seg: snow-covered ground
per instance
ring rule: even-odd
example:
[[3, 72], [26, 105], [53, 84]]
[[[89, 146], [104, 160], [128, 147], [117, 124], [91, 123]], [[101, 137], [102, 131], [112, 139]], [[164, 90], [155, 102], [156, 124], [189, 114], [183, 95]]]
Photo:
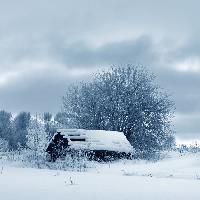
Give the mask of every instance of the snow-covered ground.
[[95, 164], [95, 168], [91, 168], [86, 172], [74, 172], [43, 169], [23, 168], [19, 168], [3, 164], [0, 164], [0, 200], [55, 200], [59, 199], [80, 200], [112, 200], [110, 199], [119, 200], [157, 200], [155, 199], [162, 200], [200, 200], [200, 154], [189, 154], [181, 155], [177, 153], [171, 153], [170, 157], [158, 162], [134, 161], [120, 161], [109, 164]]

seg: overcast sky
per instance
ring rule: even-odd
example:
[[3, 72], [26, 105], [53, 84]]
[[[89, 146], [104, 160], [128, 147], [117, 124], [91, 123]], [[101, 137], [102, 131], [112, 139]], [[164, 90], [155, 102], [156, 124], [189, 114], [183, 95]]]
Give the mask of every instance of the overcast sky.
[[48, 111], [55, 113], [60, 110], [61, 100], [69, 83], [87, 79], [98, 69], [112, 65], [124, 65], [128, 63], [144, 65], [154, 72], [160, 85], [172, 94], [176, 104], [175, 128], [179, 136], [187, 138], [200, 138], [200, 14], [199, 10], [200, 4], [198, 0], [130, 0], [86, 0], [82, 1], [54, 0], [0, 0], [0, 108], [15, 113], [24, 110], [34, 113]]

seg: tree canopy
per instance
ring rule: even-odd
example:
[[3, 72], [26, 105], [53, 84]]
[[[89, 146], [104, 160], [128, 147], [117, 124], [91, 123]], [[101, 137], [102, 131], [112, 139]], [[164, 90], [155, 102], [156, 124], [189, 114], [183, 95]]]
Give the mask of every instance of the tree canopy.
[[155, 77], [144, 68], [137, 67], [130, 65], [126, 67], [112, 67], [110, 70], [97, 73], [91, 82], [83, 82], [79, 84], [70, 86], [63, 98], [63, 105], [68, 122], [70, 120], [75, 128], [106, 130], [123, 131], [129, 141], [139, 155], [145, 157], [156, 152], [170, 147], [173, 143], [173, 136], [171, 128], [171, 119], [173, 115], [174, 108], [174, 104], [167, 93], [160, 89], [160, 88], [155, 82]]

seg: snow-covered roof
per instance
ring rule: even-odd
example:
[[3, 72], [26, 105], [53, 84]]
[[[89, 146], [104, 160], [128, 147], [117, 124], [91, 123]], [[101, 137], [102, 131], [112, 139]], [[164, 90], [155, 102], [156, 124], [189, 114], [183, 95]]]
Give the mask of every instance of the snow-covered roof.
[[63, 135], [63, 138], [68, 138], [69, 140], [69, 145], [73, 148], [91, 150], [102, 150], [113, 151], [129, 153], [133, 152], [133, 148], [129, 142], [126, 138], [123, 132], [112, 131], [96, 130], [75, 129], [58, 129], [57, 132], [60, 132], [61, 135]]

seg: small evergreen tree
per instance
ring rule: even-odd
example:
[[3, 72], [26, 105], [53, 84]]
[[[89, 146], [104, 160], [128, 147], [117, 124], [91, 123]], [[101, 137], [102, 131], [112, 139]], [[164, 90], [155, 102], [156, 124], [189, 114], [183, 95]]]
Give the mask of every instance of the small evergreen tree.
[[9, 148], [12, 149], [13, 144], [14, 146], [13, 135], [13, 130], [12, 121], [12, 117], [11, 113], [5, 112], [7, 111], [2, 110], [1, 112], [0, 110], [0, 137], [2, 140], [6, 140], [8, 143]]
[[45, 112], [43, 116], [43, 118], [45, 126], [45, 131], [48, 138], [49, 139], [51, 139], [53, 135], [56, 131], [56, 126], [55, 126], [53, 118], [51, 113], [47, 112]]
[[19, 147], [25, 148], [26, 147], [27, 139], [28, 129], [30, 121], [31, 116], [29, 112], [21, 112], [15, 117], [14, 122], [14, 129], [13, 140], [14, 140], [13, 144], [13, 148], [16, 149]]

